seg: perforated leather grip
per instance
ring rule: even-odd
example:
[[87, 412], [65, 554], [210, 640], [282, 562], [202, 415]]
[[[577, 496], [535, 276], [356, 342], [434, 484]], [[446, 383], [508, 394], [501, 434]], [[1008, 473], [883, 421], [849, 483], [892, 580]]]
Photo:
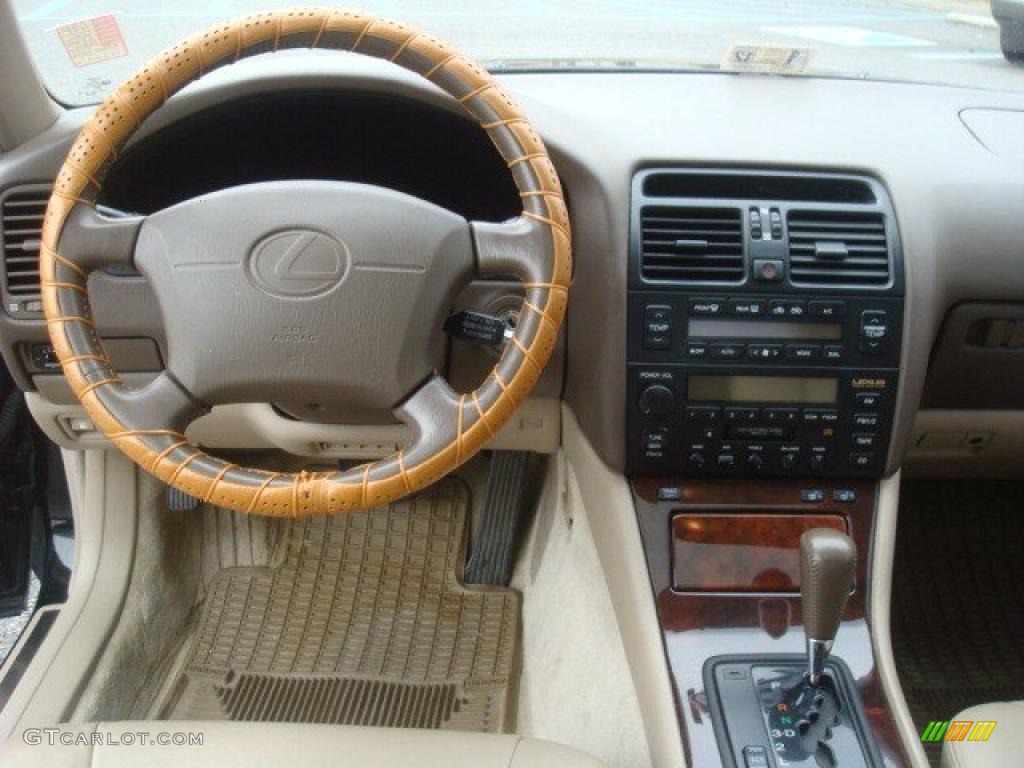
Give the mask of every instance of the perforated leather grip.
[[[51, 338], [69, 384], [99, 429], [136, 463], [181, 491], [230, 509], [264, 515], [295, 516], [342, 512], [385, 503], [431, 484], [474, 455], [530, 393], [553, 350], [567, 304], [571, 264], [570, 224], [560, 184], [542, 141], [518, 107], [488, 72], [443, 42], [407, 26], [364, 13], [325, 9], [296, 9], [260, 14], [218, 25], [164, 51], [123, 84], [97, 110], [74, 142], [57, 180], [44, 220], [40, 263], [44, 309]], [[507, 163], [523, 200], [522, 229], [536, 231], [536, 253], [524, 254], [520, 248], [490, 258], [495, 266], [506, 265], [523, 279], [526, 291], [523, 320], [494, 370], [477, 390], [458, 396], [436, 379], [414, 395], [401, 412], [416, 428], [418, 436], [408, 451], [343, 472], [285, 474], [235, 466], [207, 454], [186, 439], [169, 417], [151, 416], [155, 408], [138, 408], [140, 401], [171, 404], [181, 412], [188, 411], [187, 397], [167, 378], [144, 390], [132, 391], [118, 378], [92, 322], [87, 283], [89, 263], [69, 252], [60, 254], [62, 232], [74, 212], [93, 205], [108, 168], [144, 120], [183, 87], [215, 69], [245, 58], [286, 48], [315, 48], [348, 51], [388, 60], [426, 78], [456, 99], [483, 127]]]

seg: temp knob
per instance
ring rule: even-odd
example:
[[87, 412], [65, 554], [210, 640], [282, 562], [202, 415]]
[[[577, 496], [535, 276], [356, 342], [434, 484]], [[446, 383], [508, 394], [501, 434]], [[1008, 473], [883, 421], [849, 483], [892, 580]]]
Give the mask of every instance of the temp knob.
[[759, 453], [750, 453], [747, 458], [747, 463], [750, 468], [751, 469], [756, 472], [763, 472], [765, 469], [765, 460]]
[[692, 466], [697, 469], [702, 469], [706, 464], [704, 454], [698, 451], [694, 451], [689, 457], [689, 461]]
[[674, 395], [668, 387], [661, 385], [651, 385], [646, 388], [640, 396], [638, 404], [640, 410], [645, 417], [656, 419], [664, 418], [672, 412], [675, 406]]

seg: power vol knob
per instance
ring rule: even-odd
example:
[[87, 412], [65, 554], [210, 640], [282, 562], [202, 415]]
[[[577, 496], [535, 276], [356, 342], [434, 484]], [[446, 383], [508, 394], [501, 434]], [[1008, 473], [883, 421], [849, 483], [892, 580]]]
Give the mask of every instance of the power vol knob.
[[655, 384], [647, 387], [641, 394], [638, 402], [638, 406], [641, 412], [645, 417], [653, 419], [662, 419], [671, 414], [675, 406], [675, 400], [672, 392], [667, 386]]

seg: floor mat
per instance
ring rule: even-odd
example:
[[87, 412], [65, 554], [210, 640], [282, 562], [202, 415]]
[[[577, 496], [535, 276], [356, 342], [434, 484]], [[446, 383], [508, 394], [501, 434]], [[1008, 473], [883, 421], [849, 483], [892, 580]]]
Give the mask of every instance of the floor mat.
[[[949, 720], [966, 707], [987, 702], [1024, 698], [1024, 539], [1024, 483], [996, 481], [913, 481], [905, 483], [901, 493], [893, 588], [892, 639], [897, 668], [910, 711], [920, 733], [933, 720]], [[938, 766], [942, 742], [924, 745], [933, 766]]]
[[498, 732], [512, 728], [521, 603], [518, 593], [506, 588], [464, 586], [460, 580], [464, 559], [469, 497], [461, 481], [448, 479], [417, 495], [379, 510], [292, 522], [287, 534], [280, 566], [225, 568], [213, 579], [185, 662], [157, 711], [160, 719], [223, 719], [419, 727]]

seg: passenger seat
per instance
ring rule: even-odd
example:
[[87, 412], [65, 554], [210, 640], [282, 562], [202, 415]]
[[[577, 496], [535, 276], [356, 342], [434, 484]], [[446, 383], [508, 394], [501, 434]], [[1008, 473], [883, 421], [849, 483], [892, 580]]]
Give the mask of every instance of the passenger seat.
[[942, 759], [942, 768], [1017, 768], [1024, 764], [1024, 701], [983, 704], [969, 708], [956, 715], [955, 721], [996, 722], [995, 727], [986, 741], [944, 741]]
[[[199, 765], [221, 768], [336, 768], [509, 768], [605, 768], [597, 759], [564, 745], [517, 736], [420, 730], [296, 724], [207, 721], [136, 721], [51, 726], [54, 730], [34, 729], [12, 734], [0, 748], [0, 765], [8, 768], [190, 768]], [[187, 745], [188, 734], [202, 734], [202, 744]], [[155, 744], [163, 738], [168, 741], [185, 740], [186, 744]]]

